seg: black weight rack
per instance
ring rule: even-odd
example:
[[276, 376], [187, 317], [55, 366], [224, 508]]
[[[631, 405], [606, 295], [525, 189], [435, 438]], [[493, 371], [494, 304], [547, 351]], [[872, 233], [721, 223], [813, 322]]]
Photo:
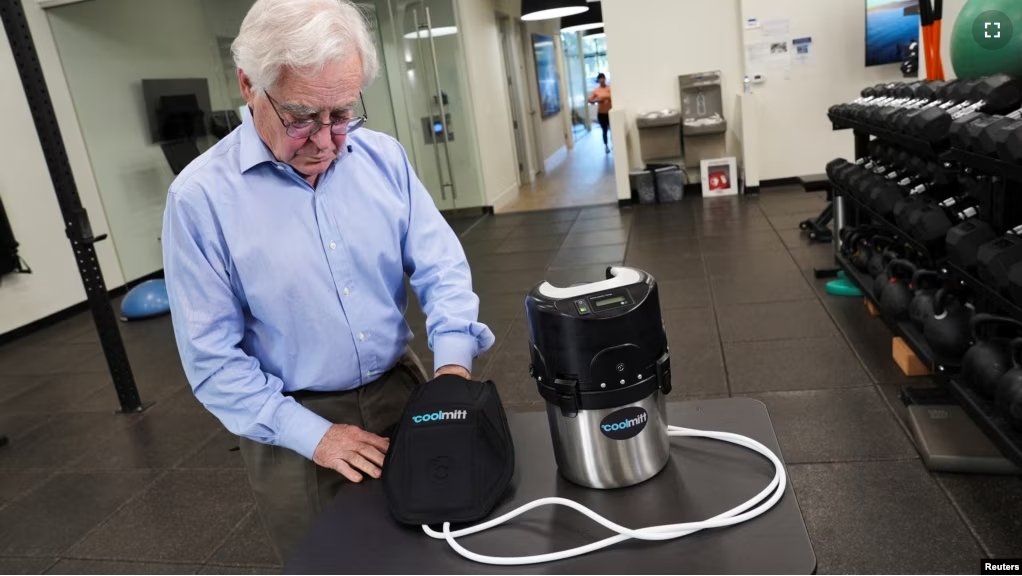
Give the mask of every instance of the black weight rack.
[[[914, 324], [893, 320], [881, 314], [881, 318], [894, 335], [902, 338], [909, 347], [930, 370], [934, 379], [962, 408], [1001, 451], [1018, 465], [1022, 467], [1022, 432], [1000, 415], [991, 401], [957, 379], [961, 364], [955, 359], [937, 358]], [[1006, 316], [1022, 321], [1022, 308], [964, 270], [943, 258], [933, 258], [926, 249], [838, 184], [833, 183], [835, 202], [841, 205], [839, 225], [853, 227], [861, 223], [870, 223], [923, 256], [931, 269], [938, 271], [943, 278], [967, 287], [974, 298], [977, 309]], [[833, 128], [837, 130], [853, 130], [856, 160], [867, 156], [869, 142], [875, 138], [898, 146], [925, 159], [956, 164], [990, 176], [1003, 187], [999, 190], [1005, 197], [1009, 186], [1022, 187], [1022, 165], [1015, 164], [949, 147], [946, 142], [934, 144], [877, 127], [831, 117]], [[841, 254], [839, 237], [835, 235], [835, 260], [848, 277], [878, 310], [880, 305], [873, 293], [872, 278], [860, 271]], [[1022, 191], [1017, 195], [1022, 202]]]

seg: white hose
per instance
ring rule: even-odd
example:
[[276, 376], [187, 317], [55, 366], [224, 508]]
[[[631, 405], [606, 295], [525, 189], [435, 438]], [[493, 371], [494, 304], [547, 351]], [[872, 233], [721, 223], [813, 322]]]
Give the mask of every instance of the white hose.
[[[708, 520], [643, 528], [634, 530], [616, 524], [574, 501], [553, 497], [533, 501], [490, 521], [475, 526], [452, 532], [449, 523], [444, 523], [442, 532], [436, 531], [426, 525], [422, 526], [425, 533], [431, 537], [445, 540], [459, 555], [476, 562], [494, 565], [523, 565], [543, 563], [566, 559], [611, 546], [629, 539], [650, 540], [669, 540], [679, 538], [704, 529], [726, 527], [744, 522], [766, 512], [780, 500], [786, 487], [786, 475], [783, 465], [774, 453], [760, 443], [745, 436], [723, 432], [703, 431], [672, 426], [668, 426], [668, 435], [674, 437], [693, 437], [714, 439], [742, 446], [759, 453], [771, 461], [775, 469], [774, 477], [765, 489], [745, 503]], [[572, 508], [619, 535], [579, 547], [554, 553], [522, 557], [499, 557], [482, 555], [469, 551], [458, 543], [456, 539], [498, 526], [530, 510], [547, 505], [559, 505]]]

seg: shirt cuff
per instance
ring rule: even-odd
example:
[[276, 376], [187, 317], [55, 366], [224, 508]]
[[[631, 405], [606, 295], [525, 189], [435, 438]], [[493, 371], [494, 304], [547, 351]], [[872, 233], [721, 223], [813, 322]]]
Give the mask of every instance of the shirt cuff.
[[281, 416], [280, 421], [284, 423], [281, 429], [278, 439], [279, 445], [292, 450], [312, 461], [316, 448], [332, 424], [327, 420], [301, 405], [291, 398], [287, 398], [284, 404], [280, 406]]
[[434, 365], [434, 373], [443, 366], [454, 365], [463, 367], [471, 373], [473, 360], [476, 354], [477, 341], [475, 337], [467, 334], [453, 332], [449, 333], [437, 334], [433, 337]]

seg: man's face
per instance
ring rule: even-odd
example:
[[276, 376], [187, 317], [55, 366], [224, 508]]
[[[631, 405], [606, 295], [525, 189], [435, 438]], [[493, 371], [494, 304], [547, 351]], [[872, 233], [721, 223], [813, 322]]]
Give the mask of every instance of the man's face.
[[[327, 65], [315, 75], [288, 70], [282, 72], [274, 88], [267, 89], [270, 99], [260, 90], [255, 89], [242, 69], [238, 71], [242, 93], [252, 110], [256, 129], [276, 158], [289, 164], [298, 172], [307, 176], [317, 176], [325, 172], [344, 147], [347, 135], [332, 135], [329, 125], [330, 121], [353, 118], [362, 82], [362, 64], [359, 58], [350, 58]], [[326, 124], [310, 137], [296, 138], [289, 136], [282, 122], [289, 123], [310, 119], [318, 120]]]
[[600, 77], [599, 79], [598, 77], [598, 82], [601, 87], [606, 87], [606, 78], [604, 77]]

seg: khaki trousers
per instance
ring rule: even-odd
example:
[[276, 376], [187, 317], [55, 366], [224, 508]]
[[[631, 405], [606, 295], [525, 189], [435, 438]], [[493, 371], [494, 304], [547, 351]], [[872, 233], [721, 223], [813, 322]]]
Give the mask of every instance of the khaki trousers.
[[[240, 448], [261, 519], [268, 532], [275, 551], [283, 564], [304, 539], [313, 522], [347, 480], [334, 470], [323, 468], [289, 449], [240, 438]], [[424, 370], [415, 355], [409, 351], [398, 364], [375, 381], [359, 389], [334, 393], [294, 393], [293, 398], [304, 406], [332, 423], [352, 425], [381, 436], [390, 437], [402, 414], [413, 388], [426, 380]]]

